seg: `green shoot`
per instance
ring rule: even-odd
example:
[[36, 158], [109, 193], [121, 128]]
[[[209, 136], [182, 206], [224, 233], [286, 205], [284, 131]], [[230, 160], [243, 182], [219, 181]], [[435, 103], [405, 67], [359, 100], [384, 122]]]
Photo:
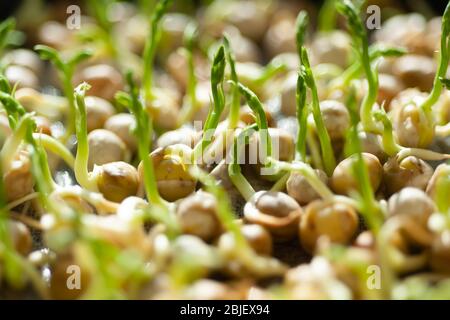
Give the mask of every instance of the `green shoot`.
[[40, 201], [47, 209], [51, 207], [50, 201], [48, 200], [50, 195], [54, 190], [57, 184], [53, 180], [50, 169], [48, 163], [47, 156], [41, 145], [38, 145], [35, 140], [33, 135], [35, 123], [31, 121], [28, 126], [25, 140], [28, 144], [28, 148], [30, 156], [31, 162], [31, 169], [35, 182]]
[[431, 108], [438, 100], [442, 91], [443, 84], [441, 78], [444, 78], [446, 75], [450, 58], [450, 1], [446, 8], [442, 18], [442, 28], [440, 48], [439, 65], [438, 69], [436, 73], [434, 81], [433, 88], [426, 100], [422, 103], [421, 108], [427, 113], [431, 113]]
[[75, 94], [74, 94], [76, 106], [76, 122], [77, 150], [74, 169], [75, 177], [81, 186], [91, 191], [96, 191], [98, 190], [96, 181], [90, 174], [88, 170], [89, 148], [87, 135], [87, 122], [86, 107], [84, 99], [85, 97], [86, 91], [90, 89], [90, 85], [86, 83], [81, 83], [75, 90]]
[[184, 37], [183, 41], [185, 49], [184, 51], [187, 59], [188, 69], [188, 77], [187, 94], [189, 98], [189, 102], [182, 108], [180, 116], [179, 125], [183, 124], [187, 121], [191, 120], [197, 108], [198, 103], [197, 100], [196, 87], [197, 89], [197, 80], [195, 74], [194, 57], [194, 53], [195, 41], [197, 37], [198, 30], [198, 26], [192, 21], [185, 30]]
[[[239, 121], [240, 97], [239, 90], [237, 86], [233, 86], [232, 91], [232, 98], [229, 116], [229, 128], [233, 129], [236, 128]], [[233, 82], [238, 83], [238, 76], [236, 71], [235, 62], [235, 57], [230, 45], [228, 38], [224, 35], [223, 39], [226, 52], [227, 60], [230, 67], [230, 77]]]
[[348, 138], [346, 147], [350, 154], [356, 154], [356, 160], [353, 167], [355, 177], [359, 184], [361, 208], [361, 213], [364, 217], [369, 227], [375, 235], [377, 235], [383, 222], [383, 215], [379, 204], [376, 200], [370, 182], [368, 170], [363, 159], [361, 146], [358, 134], [358, 115], [356, 109], [356, 103], [355, 90], [352, 90], [349, 98], [347, 104], [351, 119], [352, 126], [351, 127], [348, 134]]
[[2, 54], [4, 49], [8, 46], [11, 34], [15, 28], [16, 23], [14, 18], [9, 18], [0, 23], [0, 57]]
[[304, 45], [306, 33], [307, 31], [309, 21], [309, 17], [306, 11], [300, 11], [300, 12], [297, 17], [296, 22], [296, 43], [297, 51], [300, 61], [301, 65], [302, 63], [302, 49]]
[[337, 17], [335, 9], [335, 4], [336, 0], [325, 0], [325, 1], [321, 8], [319, 12], [319, 17], [318, 30], [322, 31], [323, 32], [329, 32], [334, 30], [336, 26], [337, 21]]
[[138, 154], [143, 164], [144, 178], [144, 182], [147, 198], [153, 205], [164, 205], [164, 202], [160, 196], [157, 187], [156, 179], [153, 164], [149, 157], [151, 146], [151, 139], [153, 130], [152, 125], [152, 121], [149, 115], [146, 111], [139, 97], [139, 92], [134, 82], [132, 73], [128, 72], [126, 77], [129, 87], [130, 95], [119, 93], [117, 98], [126, 105], [134, 116], [136, 121], [136, 126], [134, 129], [134, 133], [138, 139]]
[[215, 55], [212, 66], [211, 73], [211, 86], [213, 101], [213, 108], [210, 109], [204, 126], [202, 140], [195, 146], [193, 154], [194, 159], [194, 163], [196, 163], [206, 149], [211, 143], [211, 138], [214, 134], [220, 120], [220, 118], [225, 106], [225, 99], [223, 87], [223, 82], [226, 62], [225, 59], [225, 49], [223, 45], [221, 45]]
[[377, 74], [371, 66], [371, 62], [369, 52], [369, 44], [367, 32], [364, 24], [360, 16], [360, 5], [356, 5], [349, 0], [339, 0], [336, 5], [339, 12], [347, 18], [347, 24], [352, 36], [354, 46], [357, 50], [359, 56], [368, 82], [368, 94], [364, 97], [360, 111], [360, 117], [364, 130], [369, 132], [378, 133], [381, 131], [377, 124], [373, 118], [372, 109], [376, 102], [378, 89], [378, 79]]
[[269, 159], [272, 155], [272, 141], [269, 132], [268, 122], [266, 116], [263, 106], [256, 94], [246, 87], [240, 83], [237, 84], [241, 94], [246, 100], [248, 105], [253, 112], [256, 116], [256, 123], [258, 127], [259, 137], [260, 137], [259, 146], [261, 149], [260, 155], [262, 155], [261, 163], [265, 165], [269, 165]]
[[303, 66], [301, 71], [307, 85], [310, 89], [312, 96], [312, 111], [314, 120], [317, 130], [319, 140], [321, 147], [324, 166], [325, 171], [329, 177], [333, 172], [336, 165], [336, 162], [332, 147], [330, 138], [323, 121], [320, 109], [320, 104], [317, 89], [312, 71], [310, 66], [309, 59], [306, 49], [303, 46], [301, 54]]
[[255, 191], [253, 188], [241, 172], [241, 168], [239, 162], [241, 156], [240, 153], [241, 149], [247, 144], [248, 144], [249, 136], [258, 128], [256, 124], [248, 126], [237, 136], [235, 136], [233, 144], [232, 162], [228, 165], [228, 173], [230, 178], [234, 185], [238, 190], [247, 202], [254, 195]]
[[304, 77], [300, 73], [297, 79], [296, 102], [297, 109], [296, 110], [296, 114], [298, 125], [298, 132], [296, 145], [297, 157], [300, 161], [306, 162], [306, 137], [308, 128], [307, 127], [308, 107], [306, 103], [306, 85]]
[[76, 109], [74, 95], [73, 96], [74, 89], [72, 83], [72, 79], [75, 69], [78, 64], [92, 56], [91, 51], [83, 50], [77, 52], [67, 59], [64, 59], [58, 51], [47, 46], [42, 45], [38, 45], [33, 48], [40, 54], [41, 59], [51, 61], [55, 68], [57, 69], [59, 77], [63, 87], [63, 91], [69, 103], [69, 109], [67, 129], [64, 138], [65, 142], [74, 133], [75, 129]]
[[26, 111], [23, 107], [11, 94], [3, 92], [0, 92], [0, 101], [7, 112], [10, 128], [14, 130], [18, 122], [23, 115], [25, 115]]
[[157, 4], [150, 21], [150, 28], [148, 37], [145, 46], [143, 55], [144, 63], [143, 67], [144, 69], [143, 77], [144, 95], [145, 101], [151, 101], [153, 98], [152, 88], [153, 84], [153, 64], [155, 56], [157, 46], [160, 38], [160, 34], [159, 25], [162, 18], [168, 9], [168, 7], [172, 4], [173, 0], [161, 0]]
[[[329, 86], [331, 91], [332, 91], [338, 88], [349, 88], [351, 81], [357, 78], [363, 70], [360, 61], [356, 61], [346, 69], [341, 75], [336, 78], [332, 80]], [[404, 49], [400, 48], [386, 47], [375, 46], [370, 47], [369, 54], [371, 63], [382, 57], [400, 57], [408, 52]]]
[[435, 200], [438, 210], [443, 214], [450, 218], [450, 201], [448, 195], [448, 190], [450, 190], [450, 165], [446, 164], [443, 168], [439, 173], [436, 184], [436, 191]]

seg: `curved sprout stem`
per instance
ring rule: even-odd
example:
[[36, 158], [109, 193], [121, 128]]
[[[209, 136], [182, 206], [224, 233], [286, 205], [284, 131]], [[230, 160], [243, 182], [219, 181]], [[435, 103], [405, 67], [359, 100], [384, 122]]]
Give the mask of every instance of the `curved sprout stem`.
[[433, 87], [429, 95], [425, 101], [420, 106], [426, 113], [430, 114], [432, 111], [432, 107], [438, 100], [442, 91], [443, 85], [440, 78], [444, 78], [446, 75], [450, 58], [450, 1], [446, 7], [445, 11], [442, 18], [442, 28], [440, 47], [439, 66], [434, 79]]
[[84, 99], [85, 97], [86, 91], [90, 89], [90, 85], [83, 83], [78, 86], [75, 90], [76, 111], [76, 121], [77, 151], [74, 166], [75, 177], [81, 186], [91, 191], [98, 191], [96, 179], [90, 174], [88, 170], [89, 148], [87, 136], [87, 130], [86, 107]]
[[34, 139], [39, 141], [45, 149], [50, 151], [55, 154], [61, 157], [68, 166], [72, 169], [74, 169], [75, 159], [71, 152], [65, 147], [62, 143], [51, 136], [45, 134], [39, 133], [34, 133], [33, 135]]
[[51, 61], [55, 68], [57, 69], [60, 80], [62, 84], [64, 94], [68, 101], [69, 107], [67, 118], [68, 123], [66, 127], [67, 130], [64, 135], [63, 141], [67, 141], [75, 130], [76, 115], [77, 111], [76, 110], [74, 94], [73, 95], [74, 89], [72, 83], [72, 79], [75, 68], [78, 64], [92, 56], [92, 52], [86, 50], [78, 51], [68, 59], [63, 59], [58, 51], [50, 47], [43, 45], [36, 45], [33, 49], [39, 53], [41, 59]]
[[248, 143], [248, 139], [251, 134], [257, 129], [257, 125], [255, 124], [245, 128], [238, 136], [234, 138], [233, 146], [232, 161], [228, 167], [228, 172], [230, 179], [241, 194], [247, 202], [255, 194], [255, 190], [241, 172], [241, 168], [239, 163], [240, 157], [240, 150]]
[[304, 78], [300, 73], [297, 78], [296, 101], [296, 114], [298, 125], [298, 132], [296, 146], [296, 152], [297, 150], [296, 158], [304, 162], [306, 161], [306, 138], [308, 129], [307, 126], [308, 108], [306, 104], [306, 83]]

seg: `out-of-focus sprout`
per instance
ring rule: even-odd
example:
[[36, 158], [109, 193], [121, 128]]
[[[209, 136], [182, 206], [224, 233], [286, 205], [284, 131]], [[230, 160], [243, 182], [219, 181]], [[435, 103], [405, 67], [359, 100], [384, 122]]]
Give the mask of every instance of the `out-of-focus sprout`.
[[224, 228], [232, 234], [235, 246], [228, 252], [231, 259], [235, 259], [243, 265], [248, 270], [259, 276], [277, 275], [285, 271], [285, 266], [280, 262], [273, 258], [262, 257], [257, 255], [248, 243], [242, 233], [236, 221], [231, 209], [228, 196], [225, 191], [212, 176], [203, 171], [197, 166], [193, 166], [191, 169], [191, 174], [204, 184], [206, 190], [215, 196], [218, 201], [218, 212], [219, 218]]
[[425, 101], [421, 104], [421, 108], [427, 113], [432, 113], [432, 107], [438, 100], [441, 94], [443, 85], [447, 82], [440, 80], [446, 76], [450, 58], [450, 3], [448, 3], [442, 18], [441, 36], [440, 45], [439, 66], [435, 76], [433, 87], [429, 95]]
[[[229, 122], [228, 127], [232, 129], [236, 128], [239, 121], [240, 98], [238, 86], [233, 85], [232, 92], [232, 97], [229, 115]], [[238, 76], [236, 71], [235, 62], [235, 57], [230, 45], [230, 43], [226, 35], [223, 39], [226, 52], [226, 58], [230, 67], [230, 78], [234, 83], [238, 83]]]
[[360, 13], [362, 2], [360, 1], [356, 4], [349, 0], [341, 0], [336, 3], [338, 11], [347, 18], [347, 24], [351, 34], [355, 48], [356, 48], [368, 82], [368, 91], [364, 98], [360, 111], [360, 117], [364, 130], [375, 133], [379, 133], [380, 129], [373, 117], [373, 107], [376, 103], [378, 88], [378, 78], [376, 70], [371, 65], [371, 61], [369, 51], [369, 45], [367, 32], [364, 24], [360, 16]]
[[196, 91], [197, 87], [197, 81], [195, 73], [194, 56], [194, 52], [195, 42], [198, 35], [198, 27], [193, 21], [186, 27], [183, 40], [185, 49], [184, 54], [186, 55], [188, 68], [188, 76], [187, 93], [189, 100], [183, 107], [180, 112], [178, 124], [180, 126], [186, 122], [191, 120], [193, 116], [198, 109], [197, 95]]
[[370, 229], [377, 235], [384, 220], [382, 210], [380, 205], [376, 200], [372, 189], [368, 171], [363, 159], [360, 141], [358, 135], [358, 117], [356, 109], [356, 99], [354, 90], [353, 89], [348, 100], [347, 105], [350, 115], [352, 125], [347, 136], [346, 150], [348, 154], [356, 154], [356, 160], [353, 169], [354, 176], [356, 177], [359, 184], [359, 200], [361, 207], [361, 213], [364, 217]]
[[67, 115], [67, 130], [64, 136], [64, 141], [67, 141], [74, 132], [75, 128], [76, 110], [74, 94], [73, 95], [74, 89], [72, 83], [72, 79], [75, 69], [78, 64], [92, 56], [92, 52], [86, 50], [82, 50], [77, 52], [67, 59], [64, 59], [58, 51], [47, 46], [41, 45], [37, 45], [34, 49], [39, 53], [42, 59], [51, 61], [58, 72], [59, 77], [62, 83], [64, 95], [65, 95], [69, 103], [69, 111]]
[[153, 84], [153, 64], [155, 56], [156, 49], [160, 38], [160, 22], [163, 16], [167, 12], [168, 8], [173, 2], [173, 0], [160, 0], [154, 10], [152, 16], [150, 20], [150, 28], [148, 37], [145, 46], [143, 56], [144, 61], [143, 64], [144, 71], [143, 76], [143, 84], [144, 96], [146, 101], [151, 101], [153, 98], [152, 88]]

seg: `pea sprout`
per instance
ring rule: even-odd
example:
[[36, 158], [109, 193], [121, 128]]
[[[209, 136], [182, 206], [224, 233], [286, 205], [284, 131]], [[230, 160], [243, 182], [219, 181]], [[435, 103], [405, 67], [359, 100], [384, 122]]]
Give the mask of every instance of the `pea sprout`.
[[379, 127], [373, 118], [372, 110], [376, 102], [378, 89], [378, 78], [377, 74], [371, 65], [371, 61], [369, 51], [368, 36], [363, 22], [360, 16], [360, 11], [362, 3], [355, 5], [349, 0], [341, 0], [336, 3], [338, 11], [347, 18], [347, 24], [351, 34], [354, 45], [357, 50], [358, 54], [368, 82], [368, 91], [363, 100], [360, 110], [360, 116], [363, 129], [369, 132], [378, 133], [381, 131]]
[[58, 51], [50, 47], [42, 45], [38, 45], [33, 48], [40, 54], [41, 59], [51, 61], [54, 66], [57, 70], [63, 87], [63, 91], [69, 103], [68, 123], [66, 132], [63, 140], [66, 141], [72, 135], [75, 130], [76, 109], [74, 95], [73, 96], [74, 89], [72, 83], [72, 79], [75, 69], [78, 64], [92, 56], [91, 51], [83, 50], [77, 52], [67, 59], [64, 59]]
[[443, 79], [446, 75], [450, 58], [450, 3], [448, 3], [442, 18], [442, 31], [441, 36], [440, 47], [439, 66], [434, 79], [433, 87], [429, 95], [426, 100], [422, 103], [420, 107], [427, 113], [431, 113], [431, 109], [433, 105], [437, 102], [440, 96], [442, 89], [444, 83], [445, 86], [445, 79], [443, 83], [441, 79], [442, 77]]
[[359, 185], [360, 198], [362, 213], [369, 227], [374, 232], [375, 236], [379, 231], [384, 220], [382, 210], [379, 204], [376, 200], [370, 183], [368, 170], [363, 159], [361, 146], [358, 134], [358, 117], [356, 109], [356, 105], [355, 90], [352, 90], [349, 97], [347, 105], [350, 115], [352, 125], [348, 133], [348, 137], [346, 147], [348, 154], [356, 154], [356, 160], [353, 166], [353, 173]]
[[89, 149], [87, 134], [87, 122], [86, 107], [84, 99], [85, 97], [86, 91], [90, 89], [90, 85], [86, 83], [81, 83], [75, 90], [75, 94], [74, 94], [77, 112], [76, 115], [76, 122], [77, 150], [74, 168], [75, 177], [82, 187], [92, 191], [97, 191], [98, 189], [94, 176], [90, 174], [88, 169]]
[[154, 98], [152, 93], [153, 79], [153, 64], [155, 56], [156, 50], [160, 37], [160, 32], [159, 25], [162, 18], [168, 9], [168, 8], [173, 2], [173, 0], [160, 0], [156, 6], [150, 20], [150, 28], [148, 37], [145, 46], [143, 55], [144, 63], [143, 67], [144, 69], [143, 78], [144, 96], [146, 101], [150, 101]]
[[15, 28], [16, 23], [14, 18], [9, 18], [0, 23], [0, 56], [2, 55], [3, 51], [9, 44], [10, 38], [12, 33]]
[[11, 94], [4, 92], [0, 92], [0, 101], [7, 112], [9, 124], [11, 128], [11, 129], [15, 129], [16, 126], [21, 117], [26, 114], [26, 111], [20, 103], [15, 99], [13, 97]]
[[247, 202], [255, 193], [255, 191], [253, 188], [241, 172], [241, 168], [239, 163], [240, 157], [240, 151], [249, 141], [249, 137], [254, 131], [258, 129], [257, 125], [253, 124], [245, 128], [234, 138], [233, 145], [232, 160], [228, 167], [228, 173], [230, 178], [234, 185], [238, 190]]
[[384, 152], [391, 157], [397, 155], [398, 162], [405, 158], [409, 156], [414, 156], [423, 159], [423, 160], [436, 161], [442, 160], [450, 158], [450, 154], [444, 154], [436, 152], [431, 150], [418, 148], [411, 148], [403, 147], [397, 144], [394, 137], [393, 132], [393, 126], [391, 121], [389, 117], [383, 108], [374, 112], [374, 118], [383, 124], [382, 139], [383, 148]]
[[302, 49], [304, 45], [307, 30], [309, 21], [309, 17], [307, 13], [307, 12], [302, 10], [298, 15], [296, 21], [296, 45], [297, 51], [300, 61], [301, 65], [302, 63]]
[[[232, 91], [232, 97], [229, 118], [229, 128], [233, 129], [237, 127], [239, 120], [240, 99], [239, 90], [237, 86], [233, 86]], [[235, 57], [230, 45], [228, 38], [224, 35], [223, 40], [226, 52], [226, 58], [230, 67], [230, 78], [234, 83], [238, 83], [238, 76], [236, 71], [235, 62]]]
[[[331, 81], [329, 85], [329, 91], [332, 91], [338, 88], [348, 88], [352, 80], [358, 77], [363, 70], [363, 68], [358, 60], [353, 63], [347, 69], [342, 72], [341, 75]], [[407, 53], [406, 49], [401, 48], [378, 46], [377, 44], [376, 46], [372, 46], [369, 50], [370, 61], [373, 62], [382, 57], [399, 57]]]
[[321, 148], [324, 167], [326, 173], [329, 177], [332, 174], [336, 165], [336, 162], [332, 147], [330, 138], [323, 121], [320, 109], [320, 104], [317, 89], [312, 71], [310, 65], [308, 55], [306, 50], [303, 46], [301, 54], [303, 66], [301, 71], [306, 84], [309, 88], [311, 92], [312, 96], [312, 112], [315, 124], [317, 129], [317, 133], [319, 140]]
[[210, 108], [204, 127], [203, 132], [204, 132], [201, 140], [194, 148], [193, 155], [194, 163], [196, 163], [206, 149], [211, 143], [211, 139], [218, 125], [220, 118], [225, 106], [225, 99], [223, 87], [224, 74], [226, 62], [225, 59], [225, 50], [224, 45], [220, 46], [215, 55], [211, 71], [211, 86], [213, 102], [213, 108]]
[[262, 151], [260, 153], [263, 157], [260, 161], [266, 166], [270, 165], [269, 159], [272, 155], [272, 142], [269, 133], [268, 120], [267, 122], [266, 114], [262, 105], [262, 104], [256, 94], [246, 87], [240, 83], [237, 83], [237, 85], [241, 94], [246, 100], [248, 105], [253, 112], [256, 116], [256, 123], [258, 127], [259, 137], [260, 138], [259, 145]]
[[197, 93], [196, 94], [197, 84], [197, 80], [195, 74], [194, 55], [194, 51], [195, 41], [198, 35], [198, 26], [192, 21], [186, 28], [184, 34], [184, 38], [183, 40], [185, 49], [184, 52], [186, 56], [187, 60], [188, 70], [188, 77], [187, 94], [189, 98], [189, 102], [184, 106], [180, 112], [179, 123], [177, 124], [181, 125], [185, 123], [186, 121], [190, 121], [198, 108]]
[[296, 107], [297, 105], [296, 113], [298, 128], [297, 143], [296, 141], [297, 158], [302, 161], [306, 163], [306, 145], [307, 125], [308, 107], [306, 103], [306, 85], [304, 77], [300, 73], [297, 78], [296, 101]]
[[325, 1], [321, 8], [319, 12], [318, 21], [319, 19], [318, 26], [318, 30], [322, 31], [323, 32], [330, 32], [334, 30], [336, 26], [337, 18], [336, 12], [335, 9], [335, 4], [336, 0], [325, 0]]

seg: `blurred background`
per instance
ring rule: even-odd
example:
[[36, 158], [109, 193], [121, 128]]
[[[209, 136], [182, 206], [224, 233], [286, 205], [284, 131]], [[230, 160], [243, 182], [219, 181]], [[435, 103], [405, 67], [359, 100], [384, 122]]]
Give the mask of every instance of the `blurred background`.
[[[20, 7], [30, 10], [29, 14], [38, 20], [40, 14], [50, 14], [54, 13], [65, 14], [67, 6], [75, 4], [82, 6], [84, 1], [72, 0], [24, 0], [10, 1], [2, 0], [0, 3], [0, 18], [3, 20], [10, 16], [18, 13]], [[429, 14], [438, 15], [442, 13], [447, 3], [447, 0], [424, 1], [426, 0], [371, 0], [367, 3], [377, 4], [384, 8], [391, 8], [395, 10], [403, 11], [407, 12], [412, 11], [417, 11]], [[188, 9], [196, 7], [213, 2], [213, 0], [183, 0], [178, 2], [183, 4], [184, 7]], [[284, 0], [284, 2], [291, 3], [307, 4], [319, 7], [323, 4], [324, 0], [311, 1], [305, 0]], [[43, 12], [31, 10], [38, 8], [43, 9]]]

